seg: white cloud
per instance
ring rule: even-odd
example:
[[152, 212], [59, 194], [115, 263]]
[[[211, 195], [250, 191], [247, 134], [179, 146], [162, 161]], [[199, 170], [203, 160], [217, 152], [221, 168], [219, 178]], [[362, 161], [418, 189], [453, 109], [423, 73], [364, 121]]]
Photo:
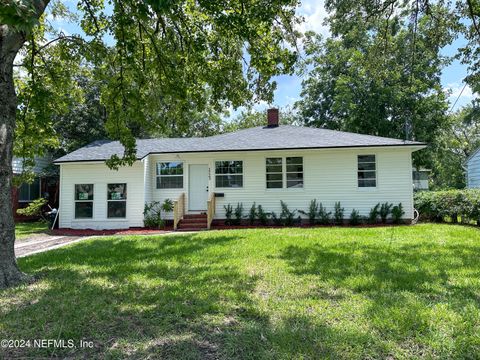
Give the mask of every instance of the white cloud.
[[462, 100], [462, 103], [468, 101], [478, 98], [478, 94], [474, 94], [470, 86], [463, 83], [449, 83], [445, 88], [446, 91], [450, 92], [449, 99], [450, 103], [454, 103], [457, 99]]
[[306, 0], [301, 2], [301, 6], [297, 9], [297, 14], [304, 17], [304, 22], [300, 24], [298, 30], [304, 33], [307, 31], [314, 31], [321, 34], [325, 36], [329, 35], [328, 27], [324, 25], [324, 21], [328, 14], [325, 8], [324, 0]]

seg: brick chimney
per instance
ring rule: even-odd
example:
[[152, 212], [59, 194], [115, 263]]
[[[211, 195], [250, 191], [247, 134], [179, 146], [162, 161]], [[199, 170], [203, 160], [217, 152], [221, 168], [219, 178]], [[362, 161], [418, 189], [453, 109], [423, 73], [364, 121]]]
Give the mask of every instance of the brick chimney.
[[267, 110], [267, 125], [269, 128], [278, 127], [279, 125], [279, 110], [275, 108], [271, 108]]

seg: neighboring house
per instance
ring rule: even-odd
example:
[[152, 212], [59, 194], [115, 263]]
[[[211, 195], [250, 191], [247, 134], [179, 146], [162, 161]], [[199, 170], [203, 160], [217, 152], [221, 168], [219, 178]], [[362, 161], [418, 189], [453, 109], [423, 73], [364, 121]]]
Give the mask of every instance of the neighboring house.
[[246, 213], [254, 202], [269, 212], [280, 213], [280, 199], [292, 209], [307, 209], [311, 200], [316, 199], [332, 211], [335, 202], [340, 201], [347, 219], [354, 208], [366, 216], [371, 208], [379, 202], [402, 203], [405, 211], [404, 220], [413, 219], [412, 153], [425, 147], [424, 143], [306, 127], [278, 126], [278, 110], [271, 108], [268, 112], [268, 125], [205, 138], [172, 138], [137, 140], [137, 160], [131, 167], [122, 167], [117, 171], [108, 169], [104, 162], [115, 154], [121, 157], [124, 148], [118, 141], [97, 141], [54, 161], [60, 166], [60, 227], [105, 229], [143, 226], [143, 210], [146, 203], [171, 199], [177, 202], [176, 211], [168, 217], [175, 220], [175, 224], [184, 216], [183, 222], [191, 226], [193, 214], [208, 213], [207, 225], [214, 219], [225, 219], [225, 205], [242, 203]]
[[429, 177], [431, 170], [422, 168], [418, 168], [418, 169], [414, 167], [412, 171], [413, 182], [414, 190], [428, 190], [429, 188]]
[[467, 188], [480, 188], [480, 148], [475, 151], [467, 158], [466, 162], [467, 184]]
[[[25, 220], [25, 217], [17, 214], [18, 209], [26, 207], [30, 202], [43, 196], [47, 193], [50, 196], [49, 201], [51, 205], [55, 205], [58, 189], [58, 182], [55, 176], [47, 176], [45, 169], [51, 164], [52, 159], [47, 157], [39, 157], [35, 159], [35, 165], [31, 170], [36, 175], [32, 183], [24, 183], [12, 189], [12, 199], [14, 215], [16, 220]], [[14, 157], [12, 163], [13, 176], [19, 176], [24, 172], [23, 159]]]

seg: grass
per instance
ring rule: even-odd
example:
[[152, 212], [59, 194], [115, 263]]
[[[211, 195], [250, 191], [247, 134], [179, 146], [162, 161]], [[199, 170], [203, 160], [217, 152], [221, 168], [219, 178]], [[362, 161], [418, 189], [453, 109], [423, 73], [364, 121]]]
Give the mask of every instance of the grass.
[[34, 222], [20, 222], [15, 224], [15, 231], [16, 239], [21, 240], [29, 237], [30, 236], [34, 234], [43, 233], [47, 233], [48, 231], [48, 224], [45, 222], [40, 221], [36, 221]]
[[375, 358], [480, 358], [480, 231], [472, 227], [427, 224], [407, 227], [232, 230], [168, 236], [98, 238], [18, 260], [22, 269], [41, 278], [36, 284], [0, 292], [0, 339], [68, 339], [93, 341], [94, 349], [7, 349], [6, 357], [133, 358], [165, 358], [178, 359], [223, 358], [281, 359], [304, 358], [358, 359]]

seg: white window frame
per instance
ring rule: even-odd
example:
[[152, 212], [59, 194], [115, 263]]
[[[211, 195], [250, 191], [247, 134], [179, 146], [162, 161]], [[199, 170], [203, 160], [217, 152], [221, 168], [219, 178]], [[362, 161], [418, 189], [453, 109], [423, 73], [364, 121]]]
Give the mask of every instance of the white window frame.
[[[163, 161], [157, 161], [155, 167], [155, 175], [156, 173], [155, 182], [155, 186], [156, 190], [184, 190], [185, 188], [185, 169], [186, 169], [184, 161], [174, 160], [167, 160]], [[158, 165], [164, 163], [181, 163], [182, 165], [182, 170], [183, 170], [181, 175], [176, 174], [174, 175], [163, 175], [158, 173]], [[163, 188], [158, 186], [158, 179], [162, 177], [182, 177], [182, 187], [167, 187]]]
[[[80, 220], [80, 221], [84, 220], [93, 219], [94, 217], [95, 211], [94, 213], [95, 207], [95, 184], [91, 183], [75, 183], [74, 186], [73, 198], [74, 200], [74, 220]], [[77, 200], [76, 197], [76, 186], [78, 185], [91, 185], [92, 187], [93, 199], [89, 200]], [[90, 217], [77, 217], [76, 208], [76, 203], [80, 203], [80, 202], [84, 203], [89, 202], [93, 203], [92, 204], [92, 216]]]
[[[265, 168], [265, 188], [270, 191], [278, 190], [286, 188], [285, 187], [285, 163], [286, 159], [282, 156], [278, 156], [274, 157], [272, 156], [268, 156], [270, 157], [266, 157], [264, 162]], [[267, 164], [267, 160], [270, 159], [280, 159], [281, 161], [281, 172], [268, 172], [267, 169], [268, 165]], [[269, 182], [280, 182], [277, 180], [268, 180], [268, 175], [272, 175], [270, 174], [279, 174], [282, 176], [281, 183], [281, 187], [278, 187], [270, 188], [267, 186]]]
[[[358, 190], [361, 191], [373, 191], [377, 190], [378, 186], [378, 161], [377, 157], [378, 157], [377, 153], [366, 153], [364, 154], [357, 154], [356, 157], [356, 185]], [[359, 170], [359, 156], [374, 156], [375, 158], [375, 186], [361, 187], [359, 185], [359, 181], [361, 180], [358, 176], [358, 172], [371, 171], [373, 170]], [[366, 180], [373, 180], [373, 178], [369, 179]]]
[[[302, 155], [284, 155], [280, 156], [271, 156], [265, 157], [264, 161], [265, 181], [265, 191], [278, 191], [282, 190], [295, 191], [301, 191], [305, 189], [305, 157]], [[282, 188], [267, 188], [267, 174], [272, 174], [267, 172], [267, 166], [266, 161], [270, 158], [282, 158]], [[287, 176], [290, 173], [303, 173], [303, 180], [302, 187], [287, 187], [288, 183]], [[287, 158], [298, 158], [302, 158], [302, 171], [300, 172], [294, 171], [296, 172], [287, 172]]]
[[[237, 189], [243, 189], [245, 186], [245, 162], [244, 160], [234, 159], [215, 159], [213, 163], [213, 167], [214, 179], [213, 178], [215, 190], [216, 189], [226, 189], [230, 190]], [[242, 164], [242, 173], [230, 174], [217, 174], [216, 171], [216, 166], [217, 162], [241, 162]], [[230, 175], [241, 176], [242, 178], [242, 186], [236, 187], [217, 187], [217, 176], [227, 176], [225, 175]]]
[[[30, 203], [36, 199], [31, 199], [31, 190], [30, 186], [33, 184], [23, 183], [18, 187], [18, 203]], [[20, 187], [25, 184], [29, 185], [29, 198], [30, 200], [20, 200]], [[39, 197], [42, 197], [41, 187], [42, 183], [42, 179], [39, 177], [35, 177], [39, 179], [39, 185], [38, 183], [39, 189]]]
[[[107, 183], [106, 192], [107, 198], [106, 217], [108, 219], [126, 219], [128, 210], [127, 204], [128, 196], [128, 183], [123, 183], [118, 182], [114, 183]], [[126, 195], [125, 199], [113, 200], [108, 198], [108, 194], [109, 190], [108, 187], [109, 185], [113, 185], [116, 184], [120, 184], [125, 185], [125, 189]], [[109, 209], [108, 207], [110, 202], [124, 202], [125, 204], [125, 216], [121, 217], [110, 217], [109, 214]]]

